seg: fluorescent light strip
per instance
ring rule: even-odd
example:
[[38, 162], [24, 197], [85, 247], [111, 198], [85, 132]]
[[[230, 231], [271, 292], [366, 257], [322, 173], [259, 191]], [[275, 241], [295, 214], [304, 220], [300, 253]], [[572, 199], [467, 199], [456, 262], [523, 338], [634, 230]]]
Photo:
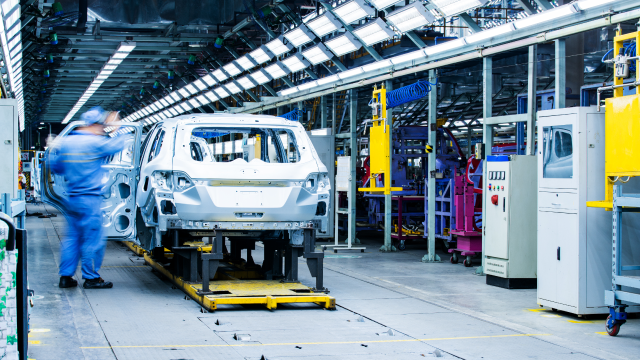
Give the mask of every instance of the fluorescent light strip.
[[[106, 64], [82, 95], [71, 110], [65, 117], [62, 122], [64, 124], [68, 123], [82, 107], [91, 96], [101, 85], [104, 81], [113, 71], [119, 65], [108, 65]], [[122, 42], [117, 51], [117, 53], [121, 53], [125, 55], [129, 53], [135, 48], [136, 44], [135, 42]]]
[[236, 83], [232, 81], [232, 82], [227, 83], [224, 85], [227, 90], [232, 94], [235, 94], [241, 92], [242, 90]]
[[265, 68], [264, 71], [268, 74], [274, 79], [280, 78], [285, 76], [289, 74], [291, 72], [281, 63], [283, 62], [280, 62], [273, 64]]
[[200, 80], [196, 80], [191, 84], [196, 85], [194, 86], [198, 88], [199, 92], [200, 91], [207, 89], [207, 85], [202, 81]]
[[217, 69], [211, 74], [218, 80], [216, 81], [221, 82], [227, 79], [228, 79], [228, 77], [221, 69]]
[[451, 40], [441, 44], [425, 48], [424, 51], [427, 56], [438, 53], [454, 49], [458, 47], [464, 46], [466, 44], [466, 40], [463, 38]]
[[217, 83], [215, 79], [213, 78], [211, 74], [208, 74], [201, 79], [202, 80], [210, 87], [213, 86]]
[[214, 92], [218, 95], [220, 99], [225, 98], [229, 96], [229, 94], [223, 87], [219, 87], [215, 89], [214, 88]]
[[486, 40], [490, 38], [504, 34], [515, 30], [513, 23], [509, 23], [502, 25], [485, 30], [481, 31], [465, 37], [466, 42], [469, 44]]
[[250, 89], [255, 87], [256, 86], [249, 77], [250, 76], [245, 76], [237, 80], [237, 83], [244, 89]]
[[517, 29], [521, 29], [537, 25], [541, 23], [546, 22], [577, 13], [581, 10], [576, 9], [575, 3], [561, 6], [553, 9], [549, 10], [524, 18], [518, 20], [513, 23]]
[[425, 52], [422, 50], [417, 50], [419, 51], [414, 51], [409, 53], [394, 57], [390, 59], [393, 64], [399, 64], [405, 62], [412, 61], [417, 59], [426, 58]]
[[210, 91], [204, 94], [211, 102], [213, 102], [219, 99], [218, 96], [215, 95], [213, 91]]

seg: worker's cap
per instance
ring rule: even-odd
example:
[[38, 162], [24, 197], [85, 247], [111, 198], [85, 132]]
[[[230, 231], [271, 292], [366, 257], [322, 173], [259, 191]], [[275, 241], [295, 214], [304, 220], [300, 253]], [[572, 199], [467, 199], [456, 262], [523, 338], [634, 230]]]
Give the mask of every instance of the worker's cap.
[[84, 113], [80, 116], [80, 120], [84, 122], [88, 125], [97, 124], [104, 124], [108, 114], [102, 107], [96, 106]]

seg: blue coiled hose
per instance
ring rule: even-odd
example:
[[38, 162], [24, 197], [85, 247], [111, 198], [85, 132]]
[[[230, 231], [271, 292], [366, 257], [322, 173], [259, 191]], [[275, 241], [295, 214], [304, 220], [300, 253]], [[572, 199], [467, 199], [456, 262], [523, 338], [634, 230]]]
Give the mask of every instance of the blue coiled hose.
[[436, 86], [437, 84], [432, 84], [427, 81], [420, 80], [413, 84], [388, 92], [386, 96], [387, 98], [387, 108], [391, 108], [413, 101], [420, 99], [428, 95], [431, 90], [431, 85]]
[[305, 110], [299, 110], [298, 108], [294, 108], [293, 110], [287, 113], [281, 115], [278, 117], [281, 117], [291, 121], [295, 121], [299, 122], [305, 112]]

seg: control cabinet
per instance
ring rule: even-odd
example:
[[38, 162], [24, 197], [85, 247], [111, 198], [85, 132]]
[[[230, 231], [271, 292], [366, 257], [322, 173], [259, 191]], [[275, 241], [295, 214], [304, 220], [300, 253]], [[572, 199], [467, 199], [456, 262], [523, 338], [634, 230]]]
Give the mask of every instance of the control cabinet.
[[[586, 202], [603, 199], [605, 186], [605, 112], [598, 112], [595, 106], [542, 111], [538, 113], [538, 227], [538, 283], [537, 294], [538, 304], [580, 315], [587, 314], [604, 314], [610, 312], [604, 301], [604, 291], [611, 288], [611, 213], [599, 208], [586, 207]], [[635, 239], [638, 235], [637, 214], [625, 214], [622, 231]], [[631, 179], [627, 192], [637, 188], [637, 179]], [[630, 245], [626, 248], [631, 249], [630, 253], [640, 253], [639, 246]], [[637, 263], [624, 258], [623, 263]]]
[[482, 217], [485, 224], [483, 233], [485, 248], [485, 272], [487, 276], [487, 284], [508, 288], [536, 288], [536, 247], [537, 175], [536, 156], [517, 155], [507, 156], [487, 156], [487, 180], [485, 184], [486, 197], [485, 212]]

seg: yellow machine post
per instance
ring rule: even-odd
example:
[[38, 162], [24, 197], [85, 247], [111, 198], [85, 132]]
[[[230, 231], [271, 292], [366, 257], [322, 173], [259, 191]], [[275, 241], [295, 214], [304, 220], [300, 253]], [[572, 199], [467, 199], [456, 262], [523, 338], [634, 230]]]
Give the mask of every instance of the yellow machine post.
[[[636, 87], [636, 94], [623, 96], [624, 78], [614, 76], [613, 85], [613, 97], [605, 100], [605, 201], [588, 201], [586, 206], [604, 208], [609, 210], [613, 209], [613, 185], [618, 181], [626, 182], [625, 178], [629, 177], [640, 176], [640, 126], [640, 97]], [[625, 41], [636, 40], [636, 58], [640, 52], [640, 31], [623, 35], [619, 33], [614, 39], [614, 57], [618, 55]], [[636, 84], [640, 82], [640, 59], [636, 59]]]
[[[359, 188], [358, 191], [389, 195], [393, 191], [402, 191], [402, 187], [391, 187], [391, 171], [390, 167], [391, 145], [389, 139], [388, 133], [391, 129], [390, 124], [387, 124], [386, 90], [383, 84], [379, 90], [374, 86], [373, 96], [374, 112], [372, 119], [373, 126], [370, 131], [369, 147], [370, 165], [371, 174], [368, 188]], [[377, 187], [377, 177], [383, 174], [384, 182], [384, 187]]]

